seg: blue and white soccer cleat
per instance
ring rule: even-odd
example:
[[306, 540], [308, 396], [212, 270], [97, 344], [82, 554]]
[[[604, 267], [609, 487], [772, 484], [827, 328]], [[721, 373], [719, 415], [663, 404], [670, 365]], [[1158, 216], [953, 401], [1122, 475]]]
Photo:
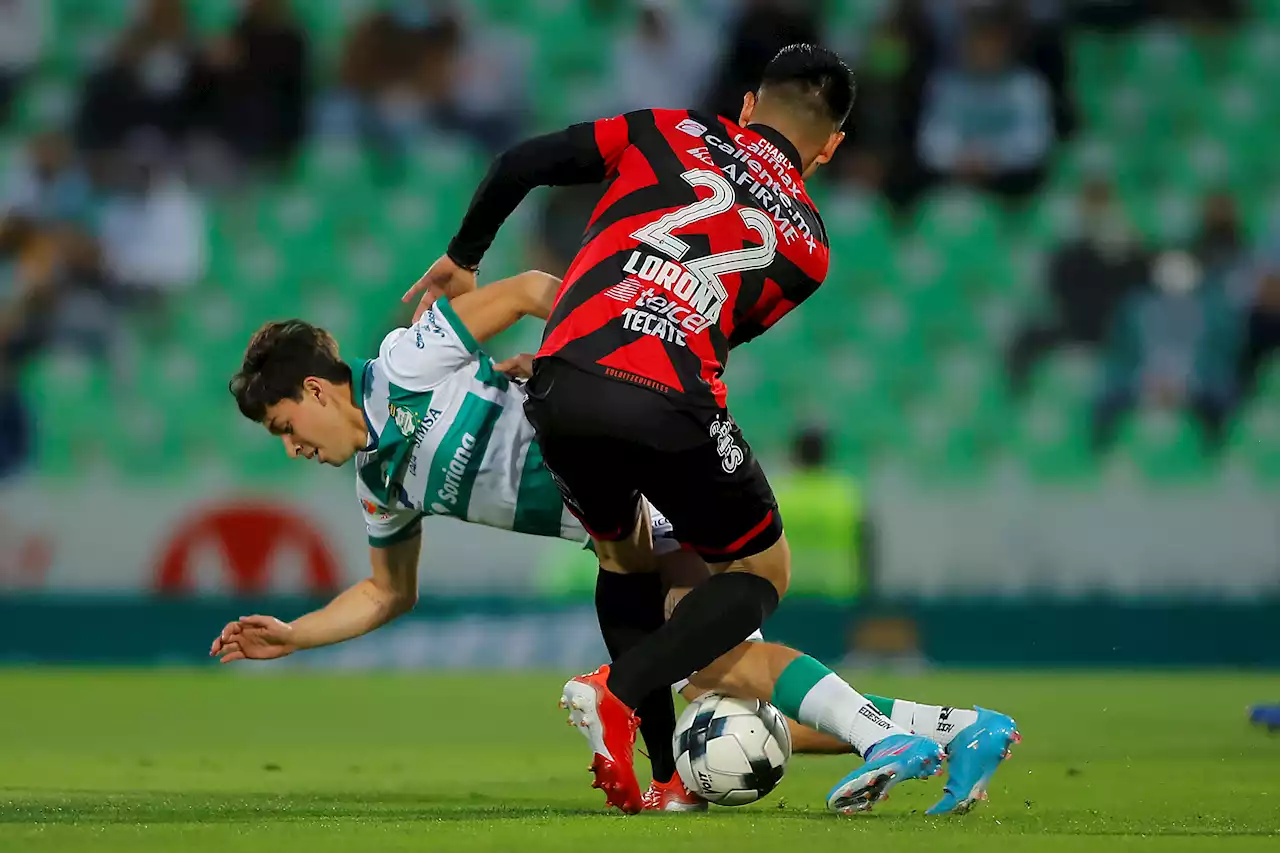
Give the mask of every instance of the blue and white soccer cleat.
[[1250, 720], [1253, 724], [1265, 727], [1268, 731], [1273, 732], [1280, 730], [1280, 704], [1256, 705], [1250, 709]]
[[978, 802], [987, 798], [986, 792], [990, 780], [1003, 760], [1009, 756], [1012, 746], [1022, 739], [1013, 719], [1007, 715], [977, 707], [978, 720], [959, 732], [947, 748], [949, 773], [942, 799], [927, 811], [928, 815], [965, 814]]
[[878, 742], [868, 750], [864, 764], [839, 782], [829, 793], [827, 799], [828, 809], [839, 814], [849, 814], [868, 811], [876, 804], [885, 800], [889, 789], [900, 782], [913, 779], [925, 779], [942, 773], [942, 763], [946, 755], [941, 746], [928, 738], [912, 735], [891, 735]]

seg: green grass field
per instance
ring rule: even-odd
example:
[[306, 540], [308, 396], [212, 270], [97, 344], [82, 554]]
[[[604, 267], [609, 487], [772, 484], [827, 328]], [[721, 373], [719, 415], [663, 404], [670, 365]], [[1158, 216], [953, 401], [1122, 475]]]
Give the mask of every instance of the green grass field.
[[253, 850], [351, 853], [404, 850], [565, 851], [990, 851], [1280, 851], [1280, 739], [1252, 729], [1243, 720], [1247, 703], [1280, 694], [1280, 677], [1221, 674], [929, 674], [917, 677], [860, 676], [854, 681], [868, 691], [950, 704], [985, 704], [1015, 713], [1026, 739], [994, 780], [991, 803], [962, 819], [927, 819], [922, 812], [940, 793], [942, 781], [903, 784], [875, 815], [841, 819], [822, 811], [824, 791], [857, 760], [849, 757], [797, 757], [777, 792], [760, 804], [701, 815], [644, 815], [630, 819], [602, 810], [603, 797], [590, 789], [585, 744], [557, 710], [559, 675], [303, 675], [243, 677], [228, 671], [0, 671], [0, 852], [78, 851], [148, 853]]

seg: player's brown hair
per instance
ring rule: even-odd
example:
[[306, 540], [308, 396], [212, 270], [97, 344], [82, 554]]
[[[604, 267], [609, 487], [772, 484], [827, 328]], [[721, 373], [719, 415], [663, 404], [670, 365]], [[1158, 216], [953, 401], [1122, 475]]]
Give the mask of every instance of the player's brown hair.
[[326, 330], [301, 320], [293, 319], [266, 323], [252, 336], [246, 349], [240, 370], [232, 377], [228, 386], [242, 414], [249, 419], [259, 423], [265, 418], [267, 408], [285, 399], [301, 400], [303, 384], [308, 377], [322, 378], [337, 384], [349, 384], [353, 381], [350, 367], [340, 359], [336, 340]]

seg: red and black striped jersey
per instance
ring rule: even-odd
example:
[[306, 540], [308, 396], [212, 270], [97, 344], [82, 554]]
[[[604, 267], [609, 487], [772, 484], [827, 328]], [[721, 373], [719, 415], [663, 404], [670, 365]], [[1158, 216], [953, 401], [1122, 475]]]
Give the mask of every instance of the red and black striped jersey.
[[756, 123], [745, 129], [725, 119], [690, 111], [653, 109], [579, 125], [520, 145], [500, 157], [481, 187], [449, 252], [457, 262], [477, 263], [500, 224], [533, 185], [608, 180], [607, 191], [592, 216], [579, 251], [565, 277], [537, 356], [561, 358], [581, 369], [647, 387], [692, 405], [726, 406], [726, 390], [721, 378], [730, 349], [760, 334], [816, 290], [828, 273], [829, 245], [821, 217], [805, 189], [796, 148], [776, 130]]

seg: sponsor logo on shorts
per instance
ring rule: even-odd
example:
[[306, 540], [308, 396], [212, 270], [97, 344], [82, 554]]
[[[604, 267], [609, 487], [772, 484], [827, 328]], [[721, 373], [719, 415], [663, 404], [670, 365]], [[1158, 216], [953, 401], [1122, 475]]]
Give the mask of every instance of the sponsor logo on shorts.
[[434, 308], [430, 308], [420, 319], [420, 326], [424, 326], [427, 330], [436, 336], [444, 339], [446, 335], [440, 324]]
[[676, 125], [677, 129], [691, 136], [700, 137], [707, 132], [708, 127], [690, 118], [685, 118]]
[[741, 465], [745, 458], [744, 452], [735, 440], [733, 435], [734, 423], [731, 417], [725, 416], [712, 423], [709, 430], [711, 437], [715, 438], [717, 452], [721, 459], [721, 467], [727, 473], [733, 473]]

